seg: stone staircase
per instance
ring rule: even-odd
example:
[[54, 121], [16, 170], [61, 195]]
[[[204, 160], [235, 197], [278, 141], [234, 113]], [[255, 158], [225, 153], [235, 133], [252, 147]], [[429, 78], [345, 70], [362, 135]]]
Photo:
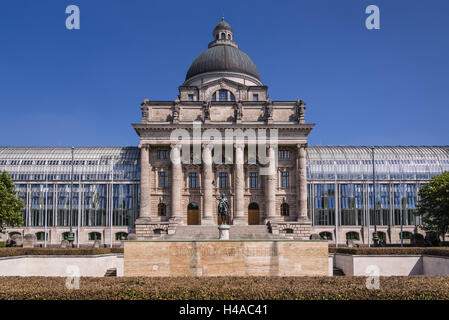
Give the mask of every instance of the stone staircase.
[[112, 269], [108, 269], [105, 274], [104, 276], [107, 277], [116, 277], [117, 275], [117, 269], [115, 268], [110, 268]]
[[[155, 239], [162, 239], [167, 240], [171, 239], [175, 240], [213, 240], [218, 239], [218, 226], [216, 225], [211, 226], [199, 225], [190, 225], [186, 226], [176, 226], [175, 234], [165, 234]], [[275, 238], [268, 230], [267, 226], [263, 225], [235, 226], [231, 224], [230, 231], [230, 240], [247, 239], [273, 239]]]
[[334, 266], [333, 269], [333, 276], [345, 276], [344, 272], [340, 269]]

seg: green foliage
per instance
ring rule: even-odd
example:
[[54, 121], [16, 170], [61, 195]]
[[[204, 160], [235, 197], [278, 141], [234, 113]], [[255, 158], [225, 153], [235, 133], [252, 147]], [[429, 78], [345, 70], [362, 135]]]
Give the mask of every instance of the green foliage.
[[445, 300], [449, 299], [449, 277], [439, 276], [393, 277], [380, 277], [380, 288], [376, 290], [366, 289], [366, 277], [252, 277], [247, 277], [113, 277], [93, 278], [81, 277], [79, 290], [70, 290], [66, 288], [66, 279], [62, 277], [0, 277], [0, 299], [66, 300], [133, 300], [137, 299], [146, 300], [258, 300], [262, 301], [276, 299], [285, 300], [328, 300], [393, 299], [397, 300], [436, 299]]
[[436, 233], [438, 236], [447, 234], [449, 227], [449, 172], [446, 172], [431, 179], [430, 183], [423, 185], [420, 189], [419, 194], [420, 200], [418, 204], [418, 215], [422, 215], [422, 228], [427, 231]]
[[3, 226], [21, 226], [23, 223], [22, 214], [22, 209], [24, 206], [23, 201], [18, 198], [14, 189], [14, 185], [12, 180], [8, 173], [5, 171], [0, 173], [0, 228], [3, 228]]

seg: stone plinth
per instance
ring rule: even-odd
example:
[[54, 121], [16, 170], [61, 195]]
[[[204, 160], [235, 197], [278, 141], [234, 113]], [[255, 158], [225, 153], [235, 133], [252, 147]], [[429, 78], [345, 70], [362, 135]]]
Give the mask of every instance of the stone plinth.
[[218, 226], [219, 234], [219, 240], [229, 240], [229, 233], [230, 227], [231, 226], [222, 224]]
[[140, 241], [125, 241], [124, 256], [124, 276], [131, 276], [277, 276], [321, 276], [328, 275], [328, 241], [276, 240], [209, 240], [199, 241], [165, 240], [152, 240]]

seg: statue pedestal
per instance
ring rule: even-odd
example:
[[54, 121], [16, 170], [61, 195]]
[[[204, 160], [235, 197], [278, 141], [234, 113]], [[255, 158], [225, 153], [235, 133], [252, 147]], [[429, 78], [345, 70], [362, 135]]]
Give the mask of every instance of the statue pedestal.
[[221, 224], [218, 226], [219, 234], [219, 240], [229, 240], [229, 233], [230, 227], [229, 225]]

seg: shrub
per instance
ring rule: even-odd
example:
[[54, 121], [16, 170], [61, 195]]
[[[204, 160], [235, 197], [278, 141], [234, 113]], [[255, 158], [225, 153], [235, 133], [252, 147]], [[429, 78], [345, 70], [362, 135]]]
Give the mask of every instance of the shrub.
[[449, 256], [449, 248], [441, 247], [407, 247], [403, 248], [399, 247], [383, 247], [361, 248], [335, 248], [329, 247], [329, 253], [337, 253], [357, 255], [426, 255], [445, 256]]
[[412, 277], [381, 277], [379, 290], [370, 290], [366, 288], [366, 277], [188, 277], [158, 278], [130, 277], [80, 278], [80, 290], [68, 290], [65, 286], [65, 277], [0, 277], [0, 299], [51, 299], [55, 300], [68, 299], [76, 300], [85, 299], [108, 300], [134, 299], [155, 300], [177, 300], [181, 299], [210, 300], [271, 300], [275, 299], [310, 300], [325, 300], [398, 299], [410, 300], [415, 299], [449, 299], [449, 278], [436, 276], [416, 276]]
[[0, 241], [0, 248], [2, 248], [6, 247], [6, 241]]
[[11, 247], [6, 248], [0, 248], [0, 257], [14, 256], [31, 255], [95, 255], [115, 253], [123, 253], [125, 249], [121, 248], [25, 248], [17, 247], [19, 248]]

